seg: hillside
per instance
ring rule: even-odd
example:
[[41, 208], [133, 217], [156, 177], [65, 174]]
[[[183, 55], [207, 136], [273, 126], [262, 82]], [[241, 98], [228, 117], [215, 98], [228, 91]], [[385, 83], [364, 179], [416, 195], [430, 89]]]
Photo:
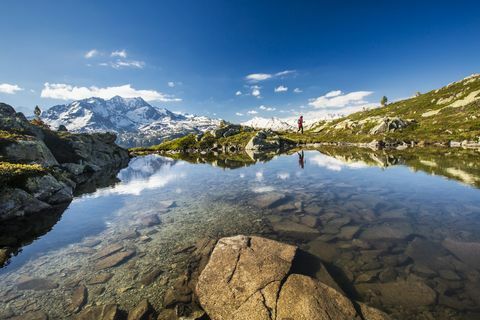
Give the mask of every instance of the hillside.
[[389, 104], [383, 107], [352, 114], [346, 117], [328, 122], [320, 122], [313, 126], [308, 135], [308, 139], [320, 142], [369, 142], [373, 140], [437, 143], [461, 142], [465, 140], [478, 142], [480, 135], [480, 75], [476, 74], [438, 89], [414, 97]]
[[[249, 150], [248, 143], [259, 134], [267, 136], [264, 140], [276, 140], [269, 149], [286, 146], [304, 145], [310, 143], [329, 143], [340, 144], [344, 143], [371, 144], [377, 146], [387, 144], [391, 146], [406, 145], [421, 145], [478, 146], [480, 142], [480, 75], [473, 75], [439, 89], [404, 100], [392, 103], [386, 106], [356, 113], [335, 120], [321, 121], [311, 126], [304, 134], [283, 130], [260, 130], [252, 123], [248, 126], [235, 126], [230, 125], [223, 129], [218, 129], [199, 135], [189, 135], [146, 148], [135, 149], [134, 152], [154, 152], [177, 151], [187, 152], [226, 150]], [[264, 145], [262, 141], [254, 141]], [[236, 128], [231, 130], [227, 128]]]

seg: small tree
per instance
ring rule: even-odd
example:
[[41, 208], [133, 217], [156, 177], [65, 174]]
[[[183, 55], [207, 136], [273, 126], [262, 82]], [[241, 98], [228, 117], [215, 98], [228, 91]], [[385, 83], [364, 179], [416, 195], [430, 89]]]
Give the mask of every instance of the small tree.
[[34, 110], [34, 114], [38, 120], [39, 118], [40, 120], [41, 110], [38, 105], [37, 105]]
[[415, 94], [415, 97], [419, 97], [421, 94], [418, 90]]
[[386, 106], [388, 102], [388, 98], [385, 96], [382, 97], [380, 102], [382, 106]]

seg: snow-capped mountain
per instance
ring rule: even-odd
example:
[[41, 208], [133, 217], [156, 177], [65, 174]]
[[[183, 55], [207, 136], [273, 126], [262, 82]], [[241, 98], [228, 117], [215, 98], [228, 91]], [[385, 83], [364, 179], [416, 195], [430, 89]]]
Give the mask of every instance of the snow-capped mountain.
[[295, 130], [296, 121], [293, 119], [288, 122], [282, 119], [275, 117], [268, 118], [258, 117], [253, 118], [241, 124], [243, 125], [252, 127], [256, 129], [270, 129], [276, 131], [288, 131]]
[[118, 136], [117, 143], [126, 147], [151, 145], [159, 143], [165, 139], [175, 138], [190, 133], [198, 133], [213, 129], [220, 124], [220, 120], [194, 115], [172, 112], [166, 109], [154, 107], [141, 98], [124, 98], [116, 96], [108, 100], [94, 97], [73, 102], [69, 104], [54, 106], [42, 113], [41, 118], [54, 129], [61, 125], [65, 125], [68, 130], [74, 132], [115, 132]]

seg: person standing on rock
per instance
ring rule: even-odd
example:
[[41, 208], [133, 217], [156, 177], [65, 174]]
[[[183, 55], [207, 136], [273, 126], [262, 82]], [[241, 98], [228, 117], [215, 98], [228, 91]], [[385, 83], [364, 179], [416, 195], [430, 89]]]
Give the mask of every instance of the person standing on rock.
[[298, 120], [298, 128], [297, 132], [300, 132], [300, 130], [303, 135], [303, 127], [304, 119], [303, 121], [303, 116], [302, 114]]

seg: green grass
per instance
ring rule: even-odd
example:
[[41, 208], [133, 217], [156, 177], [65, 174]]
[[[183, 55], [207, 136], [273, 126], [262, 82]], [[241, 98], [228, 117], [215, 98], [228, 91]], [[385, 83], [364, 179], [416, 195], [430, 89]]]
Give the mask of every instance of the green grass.
[[231, 146], [231, 145], [244, 147], [255, 134], [257, 132], [251, 131], [242, 131], [238, 134], [227, 137], [224, 137], [216, 139], [208, 132], [203, 135], [200, 141], [196, 141], [196, 134], [191, 134], [169, 141], [164, 141], [163, 143], [149, 147], [138, 147], [129, 149], [131, 154], [140, 155], [155, 152], [175, 151], [180, 152], [184, 152], [188, 150], [206, 150], [212, 148], [216, 144], [223, 146]]
[[[444, 143], [449, 141], [476, 140], [480, 137], [480, 100], [474, 101], [459, 108], [447, 107], [452, 103], [480, 90], [480, 77], [474, 79], [462, 81], [442, 88], [438, 90], [434, 90], [416, 97], [392, 103], [384, 107], [355, 113], [343, 118], [335, 120], [325, 125], [325, 121], [313, 126], [312, 131], [318, 131], [323, 124], [323, 130], [314, 135], [311, 139], [324, 142], [368, 142], [374, 140], [416, 141], [437, 142]], [[399, 131], [375, 135], [370, 135], [369, 132], [376, 123], [368, 120], [374, 117], [382, 118], [387, 117], [399, 117], [406, 120], [408, 119], [415, 120], [416, 124]], [[358, 123], [364, 121], [363, 125], [348, 129], [335, 129], [334, 126], [345, 121], [349, 121]], [[437, 114], [427, 117], [422, 117], [425, 112], [440, 110]], [[436, 104], [443, 99], [452, 99], [449, 103]]]
[[0, 185], [6, 185], [15, 186], [22, 185], [25, 180], [30, 177], [42, 175], [47, 173], [47, 170], [41, 166], [37, 164], [22, 164], [6, 162], [0, 162]]

